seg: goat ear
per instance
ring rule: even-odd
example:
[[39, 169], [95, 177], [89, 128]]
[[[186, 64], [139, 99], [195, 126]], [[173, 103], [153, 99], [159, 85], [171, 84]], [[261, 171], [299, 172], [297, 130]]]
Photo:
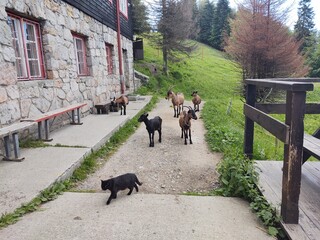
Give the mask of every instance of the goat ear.
[[148, 117], [148, 113], [146, 113], [146, 117]]

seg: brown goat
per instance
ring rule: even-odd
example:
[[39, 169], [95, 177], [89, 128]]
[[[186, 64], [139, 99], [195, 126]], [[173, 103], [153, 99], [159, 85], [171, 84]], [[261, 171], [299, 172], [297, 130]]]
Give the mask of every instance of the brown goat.
[[123, 113], [124, 111], [123, 115], [126, 115], [126, 105], [130, 104], [129, 103], [129, 102], [128, 98], [124, 95], [121, 96], [117, 98], [114, 97], [114, 99], [111, 104], [112, 104], [112, 106], [117, 104], [119, 105], [121, 110], [120, 115], [122, 115], [122, 108], [124, 109]]
[[181, 138], [185, 137], [184, 138], [185, 140], [184, 144], [187, 145], [187, 140], [189, 136], [189, 140], [190, 144], [192, 144], [191, 133], [191, 119], [197, 120], [197, 117], [194, 110], [190, 107], [184, 106], [182, 107], [186, 107], [189, 109], [188, 112], [184, 110], [180, 115], [179, 122], [179, 124], [181, 128]]
[[198, 91], [193, 91], [193, 92], [191, 96], [193, 97], [192, 101], [194, 105], [194, 110], [195, 112], [200, 111], [199, 104], [200, 106], [201, 100], [201, 99], [197, 92]]
[[184, 101], [184, 97], [183, 93], [179, 93], [175, 94], [172, 90], [169, 90], [167, 93], [166, 99], [172, 99], [172, 102], [174, 110], [174, 117], [176, 117], [178, 118], [182, 109], [182, 108]]

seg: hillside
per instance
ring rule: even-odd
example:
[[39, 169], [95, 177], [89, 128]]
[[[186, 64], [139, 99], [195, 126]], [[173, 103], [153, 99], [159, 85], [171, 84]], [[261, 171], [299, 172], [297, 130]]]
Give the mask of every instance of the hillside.
[[[140, 71], [151, 77], [148, 86], [140, 88], [139, 93], [158, 93], [160, 97], [164, 97], [168, 89], [172, 87], [174, 91], [183, 92], [187, 98], [191, 99], [191, 95], [192, 91], [197, 90], [199, 94], [206, 102], [205, 106], [201, 114], [204, 119], [207, 130], [207, 141], [213, 150], [221, 152], [231, 151], [237, 154], [242, 154], [243, 134], [244, 119], [242, 114], [243, 100], [240, 96], [239, 92], [241, 80], [241, 69], [223, 53], [203, 44], [198, 43], [198, 48], [193, 54], [191, 58], [185, 58], [182, 62], [170, 64], [170, 72], [168, 77], [161, 75], [161, 52], [150, 46], [147, 40], [144, 41], [145, 60], [135, 62], [135, 68]], [[257, 146], [255, 154], [258, 159], [267, 159], [267, 155], [273, 159], [281, 159], [283, 151], [273, 148], [275, 140], [273, 136], [264, 137], [262, 143], [257, 142]], [[272, 148], [262, 149], [258, 146], [271, 146]], [[158, 69], [155, 74], [154, 68]], [[276, 147], [281, 149], [281, 145]], [[261, 129], [264, 135], [265, 131]], [[266, 145], [264, 141], [268, 141]]]
[[[236, 152], [241, 155], [242, 151], [244, 124], [243, 111], [243, 99], [240, 95], [241, 78], [242, 80], [241, 70], [237, 64], [228, 59], [227, 55], [208, 46], [199, 43], [197, 49], [190, 58], [185, 58], [180, 62], [169, 65], [170, 72], [168, 77], [161, 75], [162, 57], [161, 52], [149, 45], [148, 39], [144, 39], [144, 48], [145, 60], [135, 62], [135, 68], [140, 71], [151, 77], [148, 86], [140, 88], [138, 93], [157, 93], [163, 98], [170, 87], [175, 91], [183, 92], [189, 100], [191, 96], [192, 91], [197, 90], [199, 95], [207, 102], [201, 116], [204, 118], [208, 131], [207, 140], [213, 150], [222, 152], [227, 151]], [[269, 133], [258, 126], [255, 129], [255, 140], [254, 155], [255, 159], [275, 159], [282, 160], [283, 156], [283, 144], [277, 140]], [[319, 127], [320, 117], [316, 115], [305, 115], [305, 130], [311, 134]], [[316, 83], [314, 91], [307, 94], [308, 102], [320, 102], [320, 87]], [[284, 116], [276, 115], [276, 118], [283, 120]], [[232, 145], [226, 145], [226, 142]], [[156, 67], [157, 71], [153, 71]], [[237, 148], [230, 150], [229, 148]]]

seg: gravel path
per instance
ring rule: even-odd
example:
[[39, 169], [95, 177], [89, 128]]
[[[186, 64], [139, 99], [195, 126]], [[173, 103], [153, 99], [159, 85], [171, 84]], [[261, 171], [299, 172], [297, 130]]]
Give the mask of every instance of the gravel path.
[[[162, 99], [149, 115], [149, 119], [158, 115], [163, 119], [162, 128], [162, 143], [158, 143], [158, 131], [155, 135], [155, 145], [153, 148], [149, 147], [149, 142], [148, 133], [143, 122], [137, 130], [102, 167], [78, 186], [76, 190], [85, 190], [100, 192], [100, 179], [106, 179], [120, 175], [129, 172], [135, 173], [143, 184], [139, 189], [144, 193], [173, 194], [178, 194], [188, 192], [194, 192], [205, 193], [211, 190], [217, 186], [218, 175], [215, 169], [216, 165], [221, 159], [221, 155], [217, 153], [212, 153], [208, 148], [204, 138], [205, 130], [202, 119], [199, 117], [201, 113], [197, 112], [198, 120], [192, 120], [192, 136], [193, 144], [184, 145], [184, 140], [180, 138], [181, 132], [177, 118], [173, 118], [173, 109], [169, 101]], [[192, 105], [188, 101], [186, 104]]]

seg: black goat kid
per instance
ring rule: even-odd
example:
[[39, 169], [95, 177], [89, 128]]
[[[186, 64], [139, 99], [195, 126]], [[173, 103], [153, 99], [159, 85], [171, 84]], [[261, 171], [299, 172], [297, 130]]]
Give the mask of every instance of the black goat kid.
[[158, 116], [154, 117], [154, 118], [149, 120], [148, 118], [148, 114], [146, 112], [139, 117], [138, 122], [144, 122], [146, 126], [146, 128], [149, 134], [149, 140], [150, 142], [149, 147], [154, 147], [154, 132], [157, 130], [159, 133], [159, 142], [161, 142], [161, 135], [162, 123], [162, 119]]

